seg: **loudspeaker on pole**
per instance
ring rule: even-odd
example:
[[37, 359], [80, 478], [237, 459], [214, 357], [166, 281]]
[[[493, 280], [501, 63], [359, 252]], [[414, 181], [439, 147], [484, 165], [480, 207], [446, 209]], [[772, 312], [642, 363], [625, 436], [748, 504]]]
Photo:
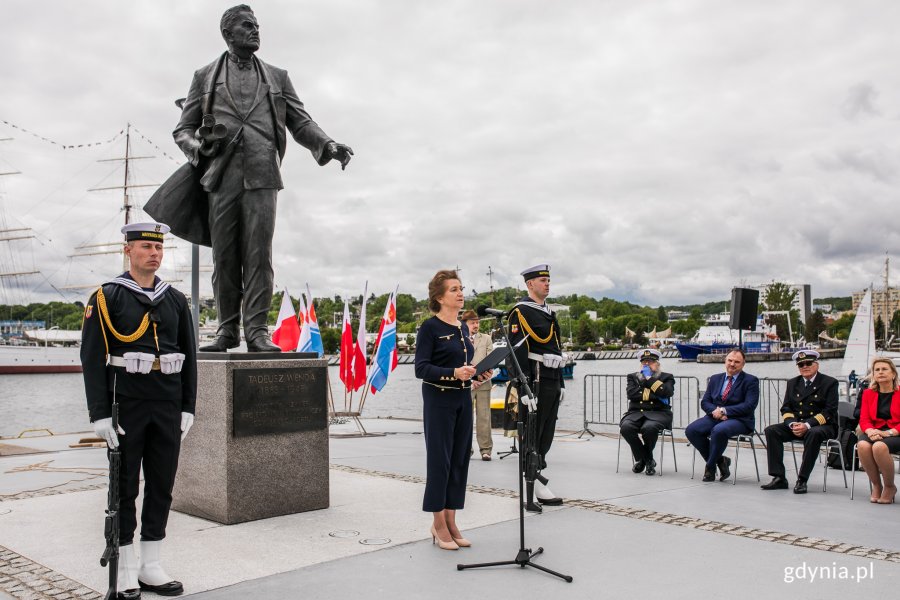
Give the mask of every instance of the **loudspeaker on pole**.
[[731, 308], [729, 325], [732, 329], [756, 331], [757, 312], [759, 301], [759, 291], [755, 289], [745, 288], [733, 288], [731, 299]]

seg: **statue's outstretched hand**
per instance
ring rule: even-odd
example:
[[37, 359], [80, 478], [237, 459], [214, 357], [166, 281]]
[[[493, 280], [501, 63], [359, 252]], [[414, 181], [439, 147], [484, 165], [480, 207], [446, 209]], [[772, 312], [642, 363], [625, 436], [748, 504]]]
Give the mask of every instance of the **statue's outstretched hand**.
[[347, 145], [334, 142], [328, 144], [327, 149], [331, 158], [340, 161], [342, 170], [344, 170], [350, 161], [354, 151]]

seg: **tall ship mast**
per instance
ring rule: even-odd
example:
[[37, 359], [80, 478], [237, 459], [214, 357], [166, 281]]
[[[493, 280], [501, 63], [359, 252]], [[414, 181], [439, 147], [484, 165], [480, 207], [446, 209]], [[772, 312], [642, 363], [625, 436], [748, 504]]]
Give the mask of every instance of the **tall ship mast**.
[[[124, 176], [122, 185], [91, 188], [87, 191], [97, 191], [122, 190], [123, 200], [124, 224], [126, 225], [132, 222], [132, 211], [135, 207], [131, 201], [130, 190], [135, 188], [152, 187], [158, 187], [159, 184], [132, 183], [131, 178], [132, 173], [131, 162], [138, 160], [152, 159], [154, 156], [131, 156], [131, 125], [127, 122], [126, 129], [125, 157], [98, 160], [97, 162], [124, 162]], [[106, 254], [122, 254], [122, 271], [127, 271], [129, 267], [128, 258], [122, 250], [122, 241], [82, 245], [75, 247], [76, 253], [70, 256], [88, 256]], [[72, 289], [76, 289], [82, 286], [68, 286]]]

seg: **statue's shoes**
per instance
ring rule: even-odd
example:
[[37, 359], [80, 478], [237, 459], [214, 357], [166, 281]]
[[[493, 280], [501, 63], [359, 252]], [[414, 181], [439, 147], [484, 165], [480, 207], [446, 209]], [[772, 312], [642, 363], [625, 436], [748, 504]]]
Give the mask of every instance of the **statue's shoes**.
[[237, 341], [220, 335], [213, 343], [198, 348], [199, 352], [227, 352], [229, 348], [234, 348], [239, 345]]
[[247, 346], [249, 352], [274, 352], [281, 353], [282, 349], [264, 337], [248, 342]]

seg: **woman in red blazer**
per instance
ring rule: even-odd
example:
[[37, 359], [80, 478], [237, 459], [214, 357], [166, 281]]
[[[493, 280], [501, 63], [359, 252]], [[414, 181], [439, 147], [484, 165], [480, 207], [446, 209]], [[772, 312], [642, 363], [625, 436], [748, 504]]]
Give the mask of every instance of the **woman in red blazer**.
[[894, 465], [891, 453], [900, 453], [900, 396], [898, 370], [889, 358], [877, 358], [872, 362], [870, 387], [863, 392], [859, 424], [862, 433], [858, 443], [858, 453], [860, 462], [869, 478], [872, 488], [871, 503], [892, 504], [898, 488], [894, 485]]

